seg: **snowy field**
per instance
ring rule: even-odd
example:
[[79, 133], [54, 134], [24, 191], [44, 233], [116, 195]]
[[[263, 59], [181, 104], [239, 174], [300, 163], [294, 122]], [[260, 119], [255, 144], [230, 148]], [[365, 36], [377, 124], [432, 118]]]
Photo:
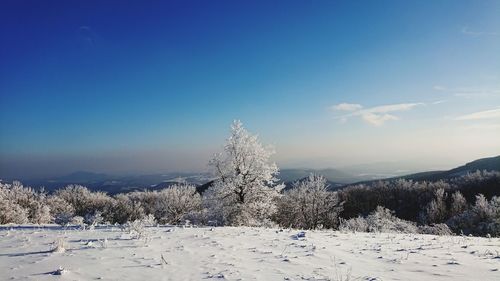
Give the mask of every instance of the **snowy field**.
[[[500, 239], [452, 236], [440, 236], [405, 234], [344, 233], [329, 231], [307, 231], [304, 237], [296, 237], [299, 231], [240, 227], [202, 228], [148, 227], [146, 239], [132, 239], [128, 233], [117, 227], [100, 228], [93, 230], [65, 230], [55, 226], [49, 226], [44, 228], [3, 226], [0, 231], [0, 280], [204, 280], [208, 279], [247, 280], [463, 280], [500, 280]], [[65, 245], [65, 252], [52, 252], [54, 241], [62, 239]], [[65, 269], [61, 276], [53, 274], [60, 266]]]

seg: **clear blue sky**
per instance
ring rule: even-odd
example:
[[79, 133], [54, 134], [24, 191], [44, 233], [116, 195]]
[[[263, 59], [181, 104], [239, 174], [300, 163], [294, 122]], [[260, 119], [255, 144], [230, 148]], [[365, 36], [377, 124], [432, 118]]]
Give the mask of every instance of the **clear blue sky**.
[[8, 1], [0, 1], [0, 177], [45, 176], [80, 170], [111, 172], [152, 172], [174, 170], [203, 170], [210, 155], [220, 149], [232, 119], [241, 119], [248, 128], [277, 149], [276, 160], [281, 167], [302, 166], [323, 167], [382, 161], [425, 162], [435, 165], [453, 165], [480, 157], [500, 155], [500, 1], [159, 1]]

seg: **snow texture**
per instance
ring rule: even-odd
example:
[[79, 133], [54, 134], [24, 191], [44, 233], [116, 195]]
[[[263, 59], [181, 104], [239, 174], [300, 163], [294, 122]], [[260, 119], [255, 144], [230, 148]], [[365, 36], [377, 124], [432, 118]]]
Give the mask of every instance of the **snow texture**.
[[[44, 226], [0, 226], [0, 280], [202, 280], [206, 279], [237, 280], [461, 280], [500, 280], [500, 239], [460, 236], [439, 236], [415, 234], [361, 233], [346, 233], [335, 231], [308, 231], [242, 227], [193, 228], [189, 227], [145, 227], [144, 239], [137, 239], [119, 227], [97, 226], [92, 231], [48, 225]], [[65, 252], [53, 251], [55, 241], [64, 244]]]

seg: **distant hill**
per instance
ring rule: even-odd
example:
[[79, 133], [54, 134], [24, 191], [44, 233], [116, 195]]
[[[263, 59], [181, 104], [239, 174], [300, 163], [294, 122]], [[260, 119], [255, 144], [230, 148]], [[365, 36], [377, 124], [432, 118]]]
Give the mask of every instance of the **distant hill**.
[[26, 185], [35, 188], [43, 188], [49, 192], [66, 186], [72, 184], [78, 184], [83, 185], [94, 191], [102, 191], [113, 194], [138, 190], [157, 190], [162, 189], [177, 183], [187, 183], [195, 185], [200, 185], [210, 180], [210, 176], [202, 173], [172, 173], [128, 176], [116, 176], [98, 173], [83, 171], [79, 171], [64, 176], [47, 179], [25, 180], [21, 182]]
[[[288, 168], [286, 169], [281, 169], [277, 177], [280, 181], [285, 184], [285, 189], [290, 189], [295, 181], [303, 180], [307, 177], [312, 173], [324, 176], [326, 178], [331, 190], [335, 190], [347, 184], [363, 180], [371, 180], [375, 178], [370, 175], [364, 175], [360, 176], [340, 170], [331, 168], [323, 169], [295, 168]], [[202, 193], [208, 189], [212, 185], [213, 181], [211, 181], [197, 187], [198, 192]]]
[[473, 161], [466, 164], [450, 170], [444, 171], [433, 171], [414, 174], [404, 176], [403, 178], [412, 180], [417, 181], [431, 181], [442, 180], [461, 176], [467, 174], [465, 173], [473, 172], [477, 170], [500, 171], [500, 156], [496, 156], [494, 157], [484, 158]]
[[64, 176], [62, 176], [54, 180], [61, 182], [70, 182], [75, 184], [80, 183], [96, 182], [100, 181], [104, 181], [110, 178], [111, 177], [107, 175], [102, 173], [96, 173], [84, 171], [78, 171]]
[[[209, 187], [213, 178], [209, 174], [199, 173], [173, 173], [127, 176], [114, 176], [101, 173], [96, 173], [84, 171], [79, 171], [63, 176], [49, 179], [31, 180], [22, 180], [23, 184], [37, 188], [43, 187], [49, 192], [70, 184], [80, 184], [86, 186], [92, 190], [104, 191], [111, 194], [147, 189], [152, 190], [159, 190], [170, 186], [175, 183], [184, 182], [196, 185], [199, 192], [202, 192]], [[291, 187], [293, 182], [306, 178], [311, 172], [325, 176], [332, 191], [346, 186], [350, 184], [359, 183], [369, 184], [379, 180], [392, 180], [402, 178], [417, 181], [434, 181], [456, 177], [478, 170], [500, 171], [500, 156], [485, 158], [476, 160], [459, 167], [450, 170], [440, 171], [431, 171], [416, 173], [405, 175], [397, 175], [402, 172], [395, 171], [392, 176], [384, 176], [379, 172], [384, 170], [389, 171], [388, 167], [383, 167], [377, 170], [373, 164], [346, 169], [334, 169], [330, 168], [326, 169], [282, 169], [277, 177], [285, 184], [287, 188]], [[390, 168], [395, 170], [399, 167], [395, 164], [391, 164]], [[363, 174], [363, 167], [367, 169]], [[381, 163], [382, 167], [387, 164]]]
[[[450, 170], [440, 171], [430, 171], [406, 175], [404, 176], [394, 177], [383, 179], [386, 180], [405, 179], [409, 180], [418, 181], [434, 181], [450, 179], [464, 175], [470, 172], [474, 172], [478, 170], [496, 171], [500, 171], [500, 156], [496, 156], [494, 157], [484, 158], [473, 161], [466, 164]], [[363, 183], [365, 184], [375, 182], [375, 180], [370, 181], [362, 181], [357, 183]]]
[[281, 169], [278, 178], [285, 182], [292, 182], [306, 177], [312, 173], [318, 174], [323, 176], [329, 181], [333, 183], [340, 184], [346, 184], [366, 180], [371, 180], [381, 178], [384, 176], [379, 176], [372, 174], [364, 173], [366, 174], [357, 174], [344, 171], [339, 169], [328, 168], [326, 169]]

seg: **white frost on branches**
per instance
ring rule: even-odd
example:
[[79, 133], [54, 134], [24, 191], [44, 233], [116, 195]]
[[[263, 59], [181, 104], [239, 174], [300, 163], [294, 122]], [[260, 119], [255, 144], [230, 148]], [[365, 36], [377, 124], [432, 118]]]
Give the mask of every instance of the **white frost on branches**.
[[276, 210], [275, 200], [283, 186], [279, 184], [276, 176], [279, 172], [277, 165], [269, 159], [275, 152], [269, 147], [264, 147], [259, 141], [257, 136], [251, 134], [245, 129], [240, 121], [234, 121], [231, 127], [231, 134], [227, 141], [222, 154], [218, 154], [208, 163], [213, 169], [216, 178], [213, 184], [206, 193], [205, 202], [210, 209], [209, 213], [217, 219], [220, 223], [234, 225], [262, 225], [267, 223]]
[[279, 203], [279, 211], [277, 215], [277, 219], [282, 226], [289, 226], [297, 228], [310, 229], [314, 229], [323, 227], [328, 228], [336, 228], [338, 224], [338, 217], [342, 209], [343, 202], [340, 202], [337, 192], [328, 191], [327, 179], [320, 175], [311, 174], [308, 178], [294, 183], [292, 189], [286, 191]]

